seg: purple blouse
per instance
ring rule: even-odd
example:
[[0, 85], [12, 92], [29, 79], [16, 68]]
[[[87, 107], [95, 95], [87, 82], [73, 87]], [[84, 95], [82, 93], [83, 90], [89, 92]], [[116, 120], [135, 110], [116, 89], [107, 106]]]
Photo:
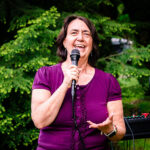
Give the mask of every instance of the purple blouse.
[[[108, 139], [104, 135], [100, 135], [100, 131], [96, 129], [91, 129], [86, 121], [89, 120], [95, 123], [99, 123], [104, 121], [108, 116], [107, 106], [107, 102], [117, 100], [121, 100], [121, 90], [118, 82], [111, 74], [107, 73], [95, 68], [95, 73], [91, 81], [86, 85], [77, 85], [76, 90], [75, 107], [76, 121], [82, 137], [85, 143], [86, 149], [91, 150], [108, 150]], [[58, 114], [56, 118], [52, 124], [40, 130], [37, 150], [82, 150], [82, 143], [81, 143], [78, 131], [74, 127], [74, 123], [72, 117], [72, 108], [71, 91], [70, 87], [67, 92], [62, 105]], [[50, 66], [46, 66], [39, 69], [36, 74], [33, 84], [32, 89], [44, 89], [48, 90], [53, 94], [57, 88], [61, 85], [64, 77], [61, 67], [61, 63], [56, 65]]]

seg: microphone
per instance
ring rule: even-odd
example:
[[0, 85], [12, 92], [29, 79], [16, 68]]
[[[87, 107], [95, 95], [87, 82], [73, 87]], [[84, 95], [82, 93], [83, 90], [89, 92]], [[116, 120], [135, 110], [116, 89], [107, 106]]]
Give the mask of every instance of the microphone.
[[[76, 120], [75, 111], [74, 104], [75, 96], [76, 84], [76, 80], [72, 80], [71, 91], [72, 101], [72, 105], [73, 119], [75, 127], [76, 130], [77, 128], [77, 132], [78, 131], [81, 142], [83, 145], [83, 149], [86, 150], [85, 145], [83, 139], [81, 135], [81, 133], [78, 127]], [[78, 62], [80, 57], [80, 53], [78, 49], [73, 49], [71, 52], [71, 56], [70, 54], [72, 65], [78, 66]]]
[[[71, 56], [70, 54], [72, 64], [76, 66], [78, 66], [78, 62], [80, 57], [80, 53], [78, 49], [73, 49], [71, 52]], [[76, 80], [72, 80], [71, 90], [71, 94], [74, 99], [75, 94], [76, 84]]]

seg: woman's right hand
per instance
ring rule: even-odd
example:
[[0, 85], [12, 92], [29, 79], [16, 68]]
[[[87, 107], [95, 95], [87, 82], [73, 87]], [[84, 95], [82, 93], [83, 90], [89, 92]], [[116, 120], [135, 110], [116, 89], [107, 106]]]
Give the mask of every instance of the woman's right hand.
[[65, 85], [66, 83], [69, 89], [71, 86], [72, 80], [76, 80], [76, 82], [78, 82], [80, 71], [80, 70], [77, 66], [73, 65], [69, 65], [68, 67], [63, 70], [64, 76], [64, 80], [63, 82]]

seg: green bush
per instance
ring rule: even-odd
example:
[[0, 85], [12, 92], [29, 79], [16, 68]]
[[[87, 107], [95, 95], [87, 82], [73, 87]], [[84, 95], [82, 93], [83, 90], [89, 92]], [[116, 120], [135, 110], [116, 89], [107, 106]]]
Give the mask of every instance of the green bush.
[[[34, 19], [27, 20], [27, 24], [18, 30], [14, 40], [4, 44], [0, 48], [0, 108], [0, 130], [1, 140], [2, 146], [1, 144], [1, 149], [6, 149], [10, 148], [15, 149], [22, 149], [23, 146], [27, 147], [31, 147], [31, 146], [35, 140], [37, 140], [39, 132], [34, 126], [31, 120], [31, 110], [30, 106], [31, 102], [31, 88], [35, 73], [40, 66], [49, 65], [54, 65], [57, 61], [57, 57], [53, 53], [54, 48], [52, 48], [56, 39], [58, 32], [56, 28], [56, 21], [60, 15], [55, 7], [53, 7], [49, 10], [45, 11], [38, 16]], [[35, 145], [31, 148], [35, 150]], [[20, 27], [22, 26], [20, 23]]]

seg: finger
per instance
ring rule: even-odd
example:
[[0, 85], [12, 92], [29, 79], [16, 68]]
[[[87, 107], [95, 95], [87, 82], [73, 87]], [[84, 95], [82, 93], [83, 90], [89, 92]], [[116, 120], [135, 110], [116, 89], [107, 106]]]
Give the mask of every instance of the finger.
[[79, 74], [82, 70], [82, 68], [78, 68]]
[[70, 70], [71, 74], [79, 76], [79, 71], [76, 69], [74, 68]]
[[113, 113], [111, 113], [106, 119], [103, 123], [103, 125], [110, 124], [112, 121], [113, 123]]
[[103, 127], [108, 125], [112, 123], [112, 120], [109, 119], [109, 116], [105, 121], [99, 124], [99, 127]]
[[97, 123], [99, 124], [94, 123], [91, 121], [87, 121], [88, 124], [89, 122], [89, 124], [97, 127], [100, 126], [104, 126], [102, 124], [104, 123]]
[[90, 124], [89, 127], [90, 128], [98, 128], [97, 124], [90, 121], [88, 121], [86, 122]]
[[78, 74], [74, 72], [71, 73], [72, 79], [77, 80], [79, 79], [79, 74]]
[[76, 69], [79, 68], [75, 65], [71, 65], [70, 64], [69, 69]]
[[93, 122], [88, 120], [87, 123], [91, 124], [89, 125], [93, 124]]
[[77, 76], [79, 76], [79, 72], [76, 70], [72, 71], [71, 70], [71, 74]]
[[71, 72], [72, 75], [79, 76], [79, 73], [75, 71]]
[[79, 74], [82, 70], [82, 68], [78, 68], [80, 67], [74, 65], [70, 65], [69, 68], [70, 69], [74, 69], [78, 70]]

